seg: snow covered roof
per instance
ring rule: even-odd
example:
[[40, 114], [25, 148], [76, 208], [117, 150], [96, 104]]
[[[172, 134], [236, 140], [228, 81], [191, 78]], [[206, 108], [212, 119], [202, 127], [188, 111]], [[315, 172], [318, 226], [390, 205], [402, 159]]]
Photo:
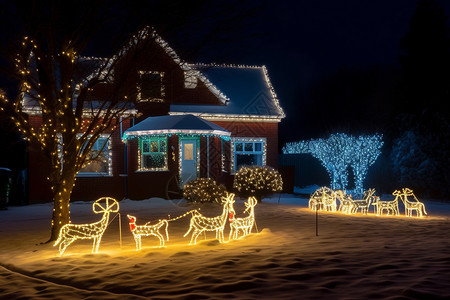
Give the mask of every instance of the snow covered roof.
[[218, 105], [172, 104], [170, 107], [170, 114], [174, 115], [190, 113], [209, 120], [226, 120], [239, 118], [241, 120], [246, 120], [275, 121], [279, 122], [285, 115], [283, 110], [280, 106], [276, 95], [270, 82], [265, 66], [231, 66], [209, 65], [199, 65], [200, 72], [230, 100], [224, 105]]
[[125, 131], [123, 137], [124, 140], [137, 136], [141, 136], [165, 134], [187, 134], [210, 135], [230, 137], [231, 133], [223, 128], [213, 123], [196, 116], [190, 115], [177, 115], [173, 116], [167, 115], [163, 116], [149, 117], [141, 122]]

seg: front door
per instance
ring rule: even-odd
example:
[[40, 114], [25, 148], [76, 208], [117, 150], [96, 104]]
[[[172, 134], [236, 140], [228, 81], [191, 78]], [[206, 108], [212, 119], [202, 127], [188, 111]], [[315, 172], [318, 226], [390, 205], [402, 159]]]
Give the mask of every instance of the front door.
[[197, 178], [197, 140], [191, 139], [181, 140], [182, 151], [181, 156], [182, 157], [181, 162], [181, 186], [183, 186], [189, 181]]

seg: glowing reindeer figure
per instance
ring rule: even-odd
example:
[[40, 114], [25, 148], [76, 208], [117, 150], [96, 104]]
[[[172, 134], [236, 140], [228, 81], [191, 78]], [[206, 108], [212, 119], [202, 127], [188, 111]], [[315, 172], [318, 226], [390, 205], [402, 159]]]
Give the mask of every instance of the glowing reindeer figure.
[[129, 226], [135, 240], [136, 244], [136, 251], [141, 250], [141, 236], [148, 236], [152, 235], [158, 237], [160, 242], [160, 246], [162, 247], [166, 244], [163, 236], [159, 231], [162, 226], [165, 226], [165, 230], [167, 241], [169, 240], [168, 227], [168, 221], [165, 219], [161, 220], [157, 223], [153, 225], [149, 225], [150, 221], [143, 225], [136, 225], [136, 217], [129, 215], [126, 216], [130, 219]]
[[369, 210], [370, 204], [371, 204], [373, 200], [374, 202], [378, 200], [378, 197], [374, 196], [375, 192], [374, 188], [364, 191], [364, 195], [362, 200], [353, 200], [354, 208], [353, 206], [352, 213], [354, 214], [360, 209], [363, 214], [367, 215]]
[[380, 200], [379, 197], [376, 197], [374, 203], [373, 201], [372, 205], [376, 206], [376, 214], [377, 216], [382, 215], [384, 210], [386, 210], [388, 216], [392, 211], [392, 214], [398, 216], [399, 214], [399, 210], [398, 199], [400, 195], [394, 191], [393, 195], [396, 196], [394, 200]]
[[254, 209], [257, 203], [256, 197], [250, 197], [247, 202], [245, 202], [246, 209], [243, 211], [247, 214], [250, 209], [249, 216], [242, 218], [230, 218], [230, 226], [231, 230], [230, 231], [229, 240], [233, 239], [237, 239], [241, 229], [243, 233], [242, 237], [246, 236], [246, 235], [250, 234], [255, 222]]
[[[407, 188], [403, 188], [403, 192], [400, 196], [405, 206], [405, 215], [408, 217], [412, 217], [413, 211], [416, 211], [416, 216], [419, 217], [423, 217], [423, 212], [426, 216], [428, 214], [427, 213], [425, 209], [425, 205], [417, 199], [412, 190]], [[408, 200], [408, 196], [413, 196], [415, 201], [412, 201]], [[396, 191], [393, 193], [399, 193], [400, 195], [400, 191]]]
[[216, 237], [220, 243], [224, 243], [224, 237], [223, 233], [226, 222], [228, 215], [234, 216], [235, 212], [233, 207], [234, 201], [234, 193], [229, 193], [227, 197], [222, 198], [223, 207], [223, 211], [221, 215], [216, 217], [206, 217], [197, 211], [196, 210], [191, 218], [189, 230], [183, 235], [186, 236], [193, 230], [192, 236], [190, 241], [190, 245], [196, 244], [196, 240], [201, 233], [205, 231], [216, 231]]
[[97, 214], [103, 213], [102, 219], [98, 222], [87, 224], [67, 224], [62, 227], [58, 238], [53, 246], [59, 245], [60, 257], [69, 245], [78, 239], [93, 239], [93, 244], [92, 253], [97, 253], [103, 235], [108, 225], [109, 220], [109, 216], [111, 212], [115, 213], [119, 211], [119, 204], [115, 199], [108, 197], [103, 197], [93, 202], [93, 212]]

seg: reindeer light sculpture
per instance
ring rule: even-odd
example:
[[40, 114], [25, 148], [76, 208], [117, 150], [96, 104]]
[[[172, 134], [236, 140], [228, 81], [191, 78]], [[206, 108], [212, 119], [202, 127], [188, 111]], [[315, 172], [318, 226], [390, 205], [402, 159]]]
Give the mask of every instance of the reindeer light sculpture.
[[[427, 213], [425, 209], [425, 205], [417, 199], [412, 190], [408, 188], [403, 188], [403, 193], [400, 194], [400, 191], [396, 191], [393, 193], [399, 193], [402, 201], [403, 201], [405, 208], [405, 213], [406, 217], [412, 217], [413, 215], [413, 211], [415, 211], [417, 217], [423, 217], [423, 214], [427, 215]], [[415, 201], [412, 201], [408, 200], [408, 196], [413, 196]]]
[[62, 255], [68, 246], [78, 239], [93, 239], [92, 253], [98, 253], [99, 246], [103, 235], [108, 225], [109, 217], [111, 212], [115, 213], [119, 211], [119, 203], [115, 199], [108, 197], [103, 197], [93, 202], [93, 212], [97, 214], [103, 213], [102, 219], [98, 222], [86, 224], [67, 224], [63, 226], [57, 239], [53, 246], [59, 245], [60, 256]]
[[239, 231], [242, 231], [242, 237], [246, 236], [246, 235], [250, 234], [255, 222], [254, 208], [257, 204], [257, 201], [255, 197], [250, 197], [246, 203], [245, 201], [246, 210], [245, 208], [244, 213], [250, 211], [248, 216], [243, 218], [230, 218], [230, 231], [229, 240], [233, 239], [237, 239], [239, 235]]
[[220, 243], [224, 243], [224, 237], [223, 233], [227, 218], [229, 216], [233, 219], [235, 212], [233, 207], [235, 194], [229, 193], [226, 198], [222, 197], [223, 208], [222, 215], [215, 217], [204, 217], [201, 213], [197, 211], [193, 212], [190, 222], [189, 230], [185, 233], [184, 238], [192, 231], [193, 231], [190, 242], [190, 245], [196, 244], [196, 240], [201, 233], [207, 231], [216, 231], [216, 237]]
[[373, 203], [371, 204], [375, 206], [376, 206], [376, 214], [377, 216], [382, 215], [385, 210], [389, 216], [391, 211], [393, 215], [399, 216], [399, 210], [398, 199], [400, 195], [400, 192], [396, 191], [392, 194], [397, 197], [393, 200], [381, 200], [377, 197]]
[[130, 221], [129, 223], [130, 229], [134, 237], [136, 244], [136, 251], [141, 250], [142, 246], [141, 239], [142, 236], [149, 236], [153, 235], [159, 238], [160, 244], [161, 247], [165, 246], [165, 242], [164, 237], [159, 231], [161, 227], [165, 226], [165, 232], [167, 241], [169, 240], [168, 227], [168, 222], [166, 219], [160, 220], [155, 224], [150, 226], [150, 221], [143, 225], [136, 225], [136, 217], [129, 215], [127, 215]]
[[335, 191], [336, 195], [336, 200], [337, 198], [340, 202], [339, 209], [337, 210], [346, 214], [351, 214], [354, 210], [355, 205], [351, 197], [351, 195], [347, 195], [345, 191], [343, 190], [337, 190]]
[[370, 204], [378, 200], [378, 197], [374, 196], [375, 192], [374, 188], [364, 191], [364, 195], [362, 200], [353, 200], [353, 204], [354, 204], [352, 212], [354, 214], [360, 209], [363, 214], [367, 215], [369, 210]]
[[337, 208], [336, 199], [336, 193], [331, 189], [327, 187], [321, 187], [312, 194], [310, 198], [309, 204], [309, 208], [313, 210], [326, 211], [336, 212]]

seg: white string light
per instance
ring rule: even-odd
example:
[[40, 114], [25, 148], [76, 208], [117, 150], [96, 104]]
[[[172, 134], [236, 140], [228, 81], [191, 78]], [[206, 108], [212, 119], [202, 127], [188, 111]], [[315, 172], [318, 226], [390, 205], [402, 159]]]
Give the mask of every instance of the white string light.
[[79, 239], [93, 239], [92, 253], [97, 253], [101, 242], [102, 237], [108, 225], [109, 217], [111, 212], [115, 213], [119, 211], [119, 203], [115, 199], [108, 197], [103, 197], [93, 202], [93, 212], [97, 214], [103, 213], [102, 219], [98, 222], [85, 224], [66, 224], [61, 229], [58, 237], [53, 246], [59, 245], [59, 251], [61, 256], [64, 253], [67, 247], [75, 241]]
[[160, 245], [161, 247], [165, 246], [165, 242], [164, 237], [159, 231], [161, 227], [165, 226], [165, 232], [167, 242], [169, 240], [168, 225], [168, 220], [164, 219], [160, 220], [155, 224], [150, 226], [150, 221], [143, 225], [136, 225], [136, 217], [129, 215], [126, 216], [129, 218], [129, 226], [135, 240], [136, 244], [136, 251], [141, 250], [142, 246], [141, 237], [144, 236], [149, 236], [153, 235], [159, 238]]
[[254, 208], [257, 204], [256, 198], [250, 196], [245, 204], [246, 210], [245, 208], [244, 213], [249, 213], [248, 217], [240, 218], [235, 218], [234, 215], [230, 215], [229, 222], [230, 220], [230, 229], [229, 240], [234, 239], [232, 240], [238, 239], [240, 230], [242, 234], [241, 238], [251, 233], [251, 231], [255, 223], [255, 219]]
[[188, 230], [185, 234], [185, 238], [192, 230], [192, 237], [191, 235], [190, 245], [195, 245], [198, 237], [200, 234], [206, 231], [216, 231], [216, 237], [220, 243], [224, 243], [224, 237], [223, 233], [226, 222], [228, 217], [234, 216], [235, 212], [233, 207], [235, 194], [229, 193], [226, 198], [223, 196], [223, 210], [221, 215], [216, 217], [206, 217], [199, 213], [198, 211], [193, 213], [190, 222], [190, 226]]

